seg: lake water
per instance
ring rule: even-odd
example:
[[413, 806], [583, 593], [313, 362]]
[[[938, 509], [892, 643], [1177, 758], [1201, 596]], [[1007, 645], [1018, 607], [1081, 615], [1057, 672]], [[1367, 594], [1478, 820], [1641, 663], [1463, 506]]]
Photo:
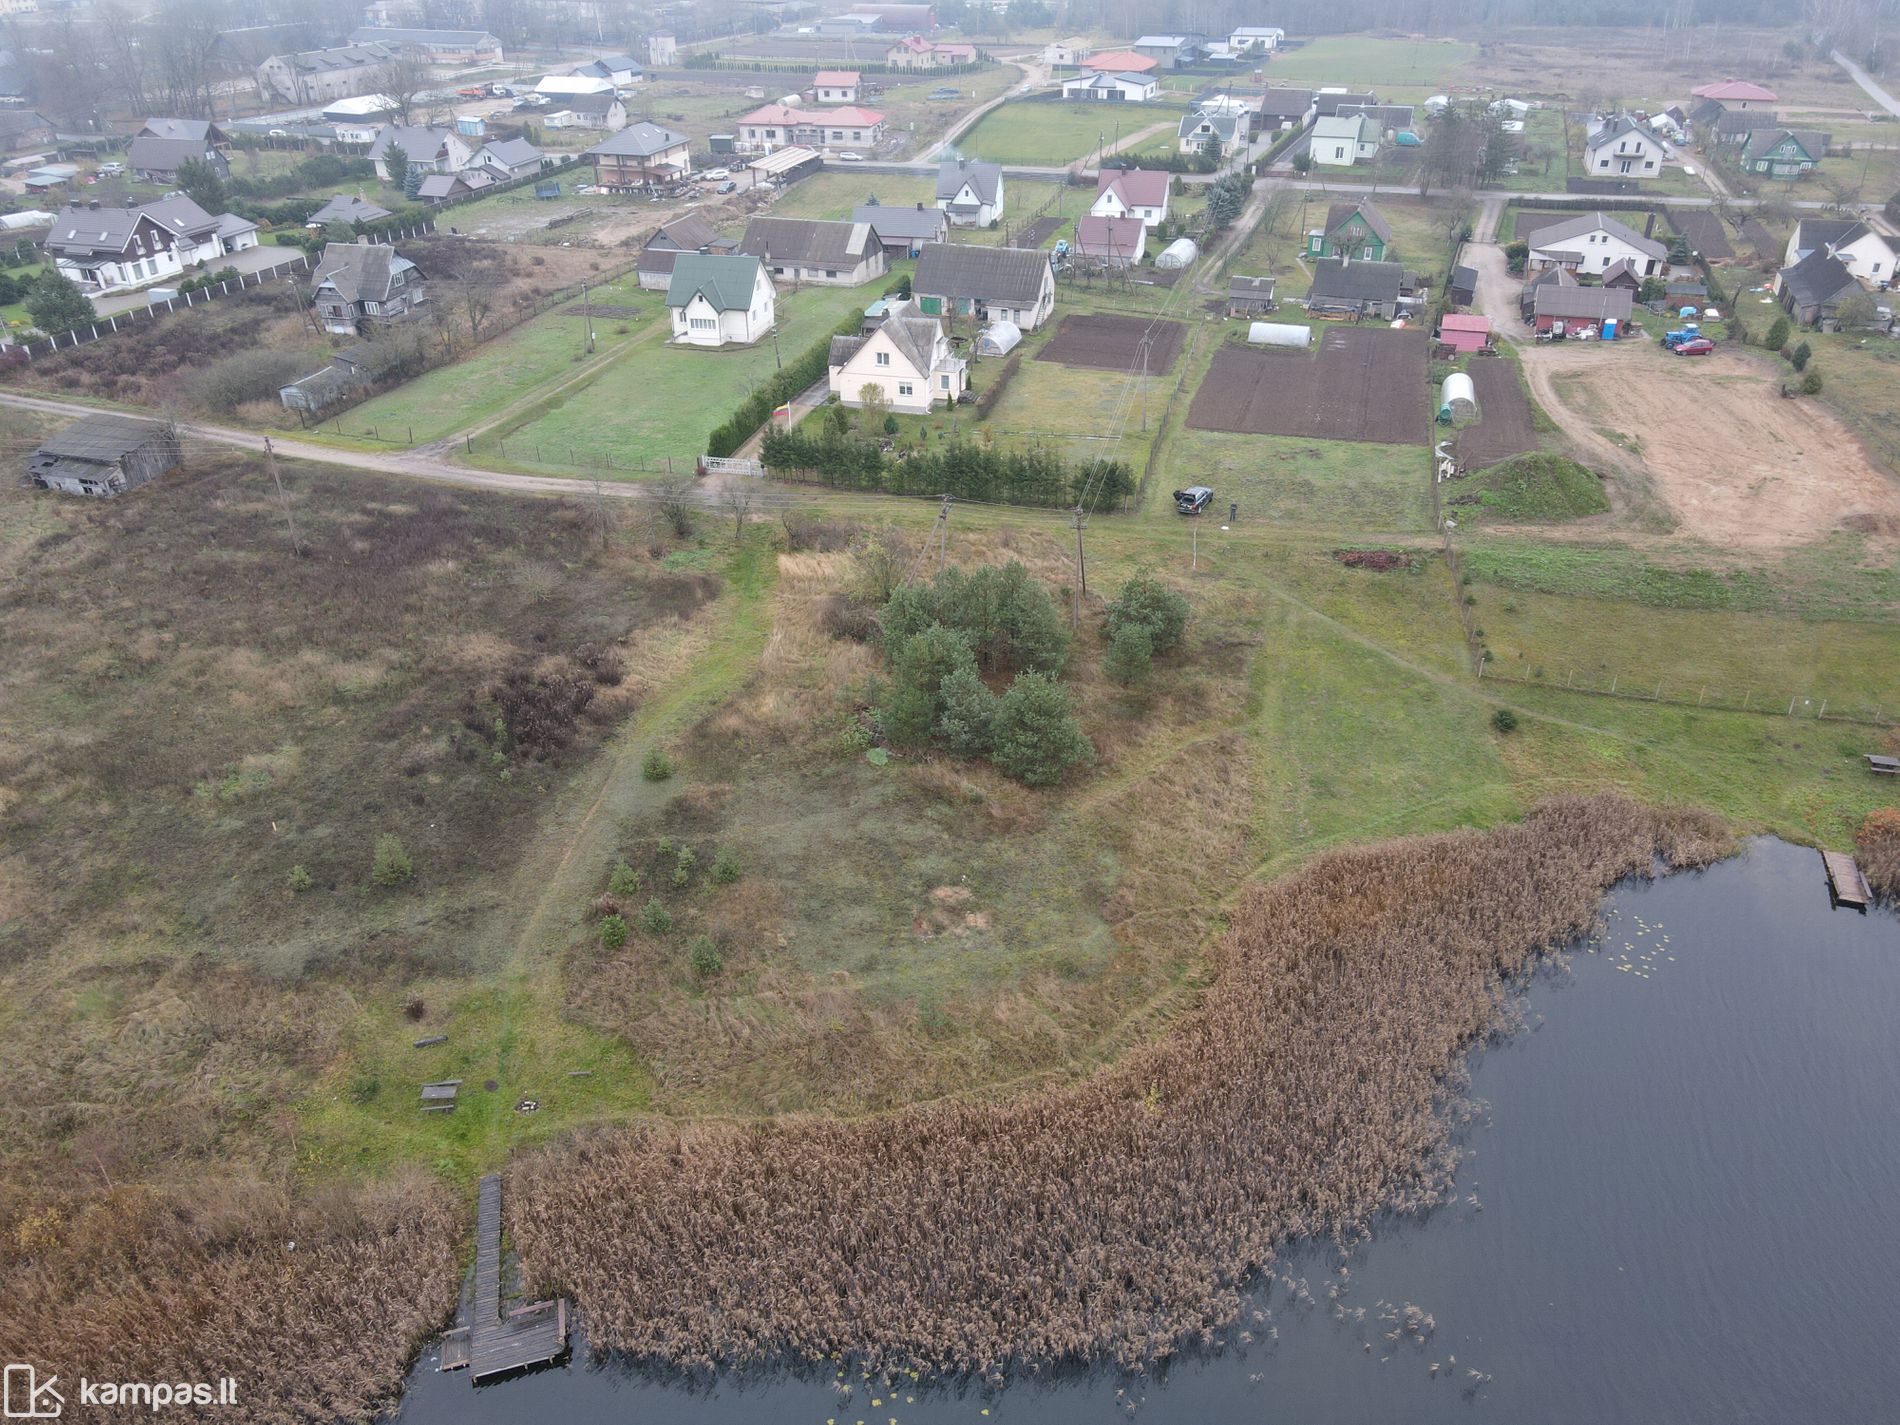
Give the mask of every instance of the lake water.
[[[573, 1365], [479, 1388], [423, 1359], [399, 1418], [403, 1425], [480, 1425], [503, 1422], [870, 1425], [1019, 1420], [1071, 1425], [1127, 1417], [1150, 1422], [1492, 1422], [1605, 1425], [1615, 1422], [1895, 1422], [1900, 1409], [1900, 916], [1831, 910], [1818, 855], [1775, 841], [1756, 841], [1745, 854], [1704, 872], [1621, 886], [1608, 898], [1605, 935], [1536, 979], [1523, 996], [1526, 1030], [1475, 1054], [1471, 1092], [1483, 1108], [1466, 1131], [1458, 1201], [1422, 1219], [1376, 1223], [1335, 1303], [1337, 1252], [1316, 1247], [1290, 1252], [1276, 1270], [1309, 1283], [1310, 1307], [1276, 1281], [1255, 1294], [1269, 1321], [1244, 1321], [1229, 1343], [1146, 1378], [1076, 1368], [992, 1390], [859, 1385], [847, 1399], [825, 1378], [781, 1372], [688, 1383], [614, 1366]], [[1428, 1341], [1386, 1340], [1381, 1303], [1417, 1305], [1435, 1321]]]

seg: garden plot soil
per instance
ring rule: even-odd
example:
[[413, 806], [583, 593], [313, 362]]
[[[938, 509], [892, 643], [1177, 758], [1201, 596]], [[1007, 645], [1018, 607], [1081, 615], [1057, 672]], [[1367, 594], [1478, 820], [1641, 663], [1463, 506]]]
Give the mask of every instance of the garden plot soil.
[[1379, 328], [1344, 328], [1324, 332], [1318, 356], [1226, 346], [1220, 350], [1194, 398], [1188, 417], [1189, 427], [1235, 433], [1264, 434], [1383, 443], [1417, 443], [1425, 437], [1430, 417], [1427, 398], [1427, 336], [1421, 331], [1395, 331]]
[[1178, 322], [1153, 322], [1136, 316], [1064, 316], [1056, 332], [1037, 355], [1036, 359], [1110, 370], [1128, 370], [1138, 361], [1138, 342], [1145, 333], [1151, 337], [1148, 373], [1157, 375], [1171, 368], [1184, 340], [1184, 327]]
[[1710, 262], [1731, 260], [1737, 254], [1730, 240], [1729, 230], [1719, 215], [1706, 210], [1671, 208], [1668, 215], [1670, 223], [1685, 239], [1693, 250]]
[[1485, 469], [1513, 456], [1539, 449], [1530, 403], [1512, 363], [1502, 358], [1476, 357], [1468, 365], [1478, 400], [1480, 415], [1478, 423], [1459, 432], [1456, 444], [1458, 457], [1469, 472]]
[[1045, 217], [1035, 221], [1016, 235], [1015, 246], [1027, 248], [1039, 248], [1059, 231], [1069, 220], [1059, 217]]

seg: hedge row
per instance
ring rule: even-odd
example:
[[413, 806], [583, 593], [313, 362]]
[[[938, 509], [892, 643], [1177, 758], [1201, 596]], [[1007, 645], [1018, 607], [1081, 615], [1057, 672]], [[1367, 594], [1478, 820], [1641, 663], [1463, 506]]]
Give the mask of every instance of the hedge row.
[[854, 314], [777, 372], [742, 403], [707, 439], [707, 454], [716, 457], [730, 457], [770, 418], [773, 411], [813, 385], [828, 378], [830, 345], [833, 335], [855, 336], [860, 330], [861, 316]]
[[769, 430], [763, 439], [763, 459], [777, 473], [798, 472], [830, 487], [906, 495], [949, 494], [962, 499], [1051, 507], [1088, 503], [1091, 508], [1111, 508], [1135, 493], [1135, 481], [1127, 461], [1097, 459], [1072, 466], [1049, 450], [1003, 451], [965, 441], [950, 441], [897, 458], [885, 453], [875, 441], [828, 431], [815, 433]]

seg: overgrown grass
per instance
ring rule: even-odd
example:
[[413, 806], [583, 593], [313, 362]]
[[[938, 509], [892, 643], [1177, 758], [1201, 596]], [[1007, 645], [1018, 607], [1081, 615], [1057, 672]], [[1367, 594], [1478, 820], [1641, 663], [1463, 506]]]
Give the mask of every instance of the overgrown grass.
[[958, 151], [967, 157], [1008, 164], [1057, 167], [1097, 151], [1103, 143], [1114, 143], [1117, 122], [1123, 137], [1159, 123], [1177, 127], [1183, 111], [1175, 107], [1137, 104], [1097, 105], [1093, 104], [1026, 101], [1006, 104], [990, 112], [956, 143]]
[[1596, 474], [1565, 456], [1536, 452], [1513, 457], [1445, 488], [1447, 502], [1457, 508], [1461, 518], [1515, 522], [1557, 522], [1605, 512], [1612, 508]]
[[1361, 87], [1419, 87], [1423, 93], [1447, 92], [1480, 52], [1475, 44], [1442, 40], [1377, 38], [1363, 35], [1322, 36], [1276, 54], [1269, 65], [1269, 80], [1275, 84], [1324, 84]]

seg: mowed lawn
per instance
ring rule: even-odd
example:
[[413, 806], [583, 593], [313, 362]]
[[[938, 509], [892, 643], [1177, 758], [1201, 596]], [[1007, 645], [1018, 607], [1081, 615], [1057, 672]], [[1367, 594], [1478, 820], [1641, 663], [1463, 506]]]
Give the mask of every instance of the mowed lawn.
[[1183, 111], [1160, 105], [1114, 105], [1048, 102], [1009, 103], [991, 112], [956, 143], [960, 153], [973, 158], [1008, 164], [1060, 167], [1094, 152], [1105, 141], [1112, 143], [1117, 127], [1124, 136], [1161, 122], [1177, 129]]
[[[1228, 503], [1237, 503], [1242, 521], [1264, 521], [1344, 532], [1417, 533], [1431, 530], [1429, 459], [1423, 449], [1394, 445], [1196, 430], [1180, 425], [1169, 436], [1163, 468], [1177, 473], [1181, 480], [1208, 485], [1216, 492], [1216, 507], [1224, 516]], [[1165, 510], [1167, 506], [1150, 501], [1151, 510]]]
[[1479, 55], [1478, 46], [1469, 43], [1430, 39], [1384, 39], [1359, 36], [1322, 37], [1274, 55], [1268, 66], [1269, 84], [1327, 84], [1360, 87], [1420, 86], [1442, 92]]
[[855, 206], [867, 203], [873, 196], [881, 205], [903, 207], [919, 204], [935, 205], [935, 177], [853, 171], [849, 165], [839, 165], [795, 182], [778, 196], [770, 210], [772, 216], [829, 220], [849, 219]]
[[855, 288], [807, 287], [795, 293], [782, 290], [777, 297], [778, 347], [768, 338], [754, 347], [713, 351], [666, 345], [662, 339], [648, 340], [605, 369], [597, 379], [555, 397], [495, 432], [509, 447], [505, 458], [498, 450], [477, 448], [476, 457], [484, 462], [501, 458], [506, 465], [569, 471], [614, 459], [690, 459], [704, 453], [706, 438], [752, 390], [775, 374], [780, 359], [787, 363], [824, 338], [851, 313], [862, 310], [896, 280], [893, 276]]
[[[348, 411], [338, 418], [344, 433], [357, 436], [374, 429], [380, 439], [420, 443], [439, 440], [487, 421], [542, 388], [557, 384], [585, 359], [583, 320], [554, 308], [492, 341], [458, 362], [439, 368]], [[640, 291], [633, 273], [591, 290], [589, 304], [637, 307], [636, 316], [593, 319], [598, 353], [642, 341], [666, 339], [652, 329], [666, 327], [664, 293]]]

